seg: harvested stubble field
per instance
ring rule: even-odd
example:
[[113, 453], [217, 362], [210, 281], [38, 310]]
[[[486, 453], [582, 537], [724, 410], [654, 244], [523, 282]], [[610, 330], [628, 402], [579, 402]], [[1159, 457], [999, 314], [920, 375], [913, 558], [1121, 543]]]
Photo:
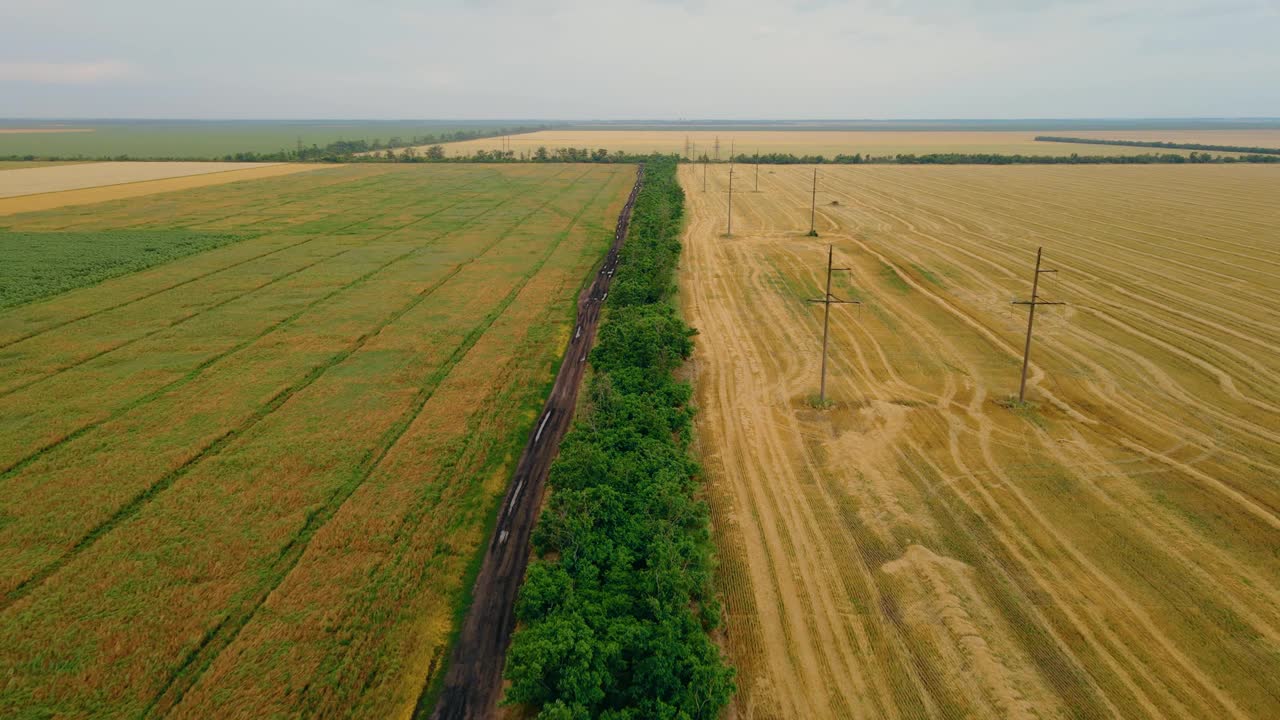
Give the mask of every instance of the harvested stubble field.
[[[709, 192], [701, 192], [701, 168], [681, 168], [691, 207], [681, 284], [686, 316], [700, 332], [694, 357], [698, 436], [709, 484], [727, 614], [725, 642], [739, 673], [735, 715], [748, 718], [1280, 718], [1280, 247], [1280, 170], [1268, 166], [935, 168], [881, 166], [820, 169], [816, 239], [803, 236], [809, 225], [810, 167], [762, 168], [759, 194], [747, 167], [737, 169], [733, 237], [724, 238], [727, 168], [713, 168]], [[1028, 407], [1013, 407], [1027, 313], [1009, 301], [1028, 297], [1036, 246], [1047, 248], [1042, 297], [1069, 303], [1039, 310]], [[823, 315], [805, 299], [821, 296], [828, 242], [835, 245], [836, 295], [864, 303], [832, 309], [829, 409], [814, 409]]]
[[[1189, 151], [1114, 146], [1070, 145], [1034, 141], [1035, 135], [1088, 135], [1075, 132], [994, 131], [836, 131], [812, 130], [693, 131], [663, 130], [552, 130], [508, 136], [505, 142], [507, 148], [519, 153], [533, 153], [539, 146], [551, 149], [566, 147], [617, 150], [633, 153], [684, 153], [686, 137], [696, 145], [695, 156], [707, 155], [714, 158], [714, 142], [719, 138], [721, 159], [728, 159], [732, 141], [735, 154], [770, 153], [789, 153], [797, 155], [822, 155], [833, 159], [837, 154], [885, 156], [900, 154], [947, 153], [1049, 155], [1091, 154], [1098, 155], [1133, 155], [1164, 151], [1188, 155]], [[489, 138], [444, 145], [448, 156], [469, 155], [480, 149], [491, 151], [504, 148], [504, 138]], [[1212, 142], [1215, 131], [1203, 131], [1197, 134], [1209, 139], [1200, 142]], [[1237, 139], [1241, 133], [1232, 133], [1232, 139]], [[1271, 131], [1259, 131], [1251, 135], [1264, 134]], [[1105, 138], [1107, 133], [1092, 133]]]
[[158, 162], [48, 163], [41, 162], [15, 168], [0, 165], [0, 216], [78, 205], [94, 204], [108, 201], [207, 186], [273, 177], [334, 167], [330, 165], [284, 163]]
[[485, 528], [570, 333], [576, 294], [609, 243], [611, 228], [633, 180], [634, 166], [358, 166], [5, 218], [9, 232], [52, 234], [167, 231], [251, 236], [180, 260], [0, 312], [0, 698], [0, 714], [7, 717], [168, 715], [178, 717], [405, 716], [440, 665]]
[[171, 162], [101, 162], [69, 165], [50, 165], [11, 169], [0, 173], [0, 198], [64, 191], [110, 185], [267, 167], [274, 163]]

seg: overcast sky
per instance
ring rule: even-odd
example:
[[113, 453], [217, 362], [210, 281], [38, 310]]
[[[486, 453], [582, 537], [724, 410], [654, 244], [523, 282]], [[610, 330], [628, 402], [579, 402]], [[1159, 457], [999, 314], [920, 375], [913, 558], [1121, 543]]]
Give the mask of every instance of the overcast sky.
[[329, 118], [800, 118], [1238, 117], [1280, 115], [1280, 0], [524, 0], [0, 0], [0, 117]]

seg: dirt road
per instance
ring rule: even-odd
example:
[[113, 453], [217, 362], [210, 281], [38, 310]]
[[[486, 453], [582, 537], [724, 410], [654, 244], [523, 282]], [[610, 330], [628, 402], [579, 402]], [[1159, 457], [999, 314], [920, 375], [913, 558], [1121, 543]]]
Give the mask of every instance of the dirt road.
[[[693, 363], [699, 448], [708, 481], [726, 611], [726, 646], [739, 673], [734, 712], [739, 718], [1280, 718], [1280, 393], [1280, 247], [1280, 168], [821, 167], [816, 207], [819, 238], [808, 238], [811, 168], [765, 166], [756, 194], [750, 166], [735, 174], [733, 238], [725, 238], [727, 167], [713, 167], [704, 193], [700, 168], [681, 168], [690, 206], [680, 278], [685, 315], [699, 331]], [[1038, 245], [1057, 272], [1040, 283], [1045, 298], [1070, 303], [1037, 313], [1028, 409], [1007, 406], [1017, 387], [1026, 313], [1009, 301], [1027, 296]], [[823, 315], [806, 299], [820, 296], [828, 243], [835, 247], [835, 294], [864, 304], [832, 308], [828, 411], [815, 409]]]
[[636, 184], [619, 217], [612, 245], [600, 270], [579, 299], [576, 326], [550, 394], [520, 458], [504, 498], [472, 595], [474, 599], [454, 648], [442, 692], [432, 717], [441, 720], [458, 720], [493, 717], [500, 696], [505, 655], [515, 623], [514, 603], [529, 560], [531, 533], [541, 506], [547, 475], [563, 437], [570, 426], [588, 355], [595, 337], [601, 307], [606, 297], [626, 234], [632, 208], [643, 181], [643, 166], [638, 168]]

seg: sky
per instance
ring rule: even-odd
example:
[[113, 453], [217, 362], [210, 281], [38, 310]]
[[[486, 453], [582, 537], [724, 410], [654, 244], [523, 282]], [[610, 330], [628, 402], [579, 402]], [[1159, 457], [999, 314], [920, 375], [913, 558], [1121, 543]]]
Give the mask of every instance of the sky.
[[0, 0], [0, 118], [163, 118], [718, 119], [1280, 117], [1280, 0], [630, 0], [205, 0]]

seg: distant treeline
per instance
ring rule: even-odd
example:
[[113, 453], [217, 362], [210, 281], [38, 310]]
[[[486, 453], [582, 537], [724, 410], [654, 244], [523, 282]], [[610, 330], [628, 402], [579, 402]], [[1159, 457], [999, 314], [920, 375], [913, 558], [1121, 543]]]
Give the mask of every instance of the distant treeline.
[[388, 151], [383, 154], [354, 157], [343, 161], [419, 163], [428, 162], [463, 163], [641, 163], [656, 157], [675, 159], [675, 155], [636, 154], [619, 151], [610, 152], [606, 149], [570, 148], [554, 148], [540, 147], [531, 152], [518, 152], [507, 150], [477, 150], [467, 155], [446, 156], [443, 145], [434, 145], [419, 154], [413, 148], [400, 152]]
[[[820, 155], [797, 155], [786, 153], [768, 153], [758, 155], [758, 163], [771, 165], [812, 164], [846, 165], [855, 164], [955, 165], [1140, 164], [1263, 163], [1280, 163], [1280, 157], [1267, 155], [1217, 156], [1207, 153], [1193, 152], [1187, 155], [1172, 153], [1111, 156], [1074, 154], [1059, 156], [985, 153], [981, 154], [958, 153], [903, 154], [880, 156], [853, 154], [840, 154], [830, 158]], [[627, 153], [622, 151], [610, 152], [606, 149], [566, 148], [549, 149], [542, 146], [532, 153], [496, 150], [478, 150], [468, 155], [446, 156], [442, 146], [436, 145], [421, 153], [387, 151], [385, 155], [353, 157], [345, 161], [381, 162], [508, 163], [636, 163], [648, 160], [655, 155]], [[750, 164], [757, 161], [757, 155], [740, 154], [732, 158], [733, 163]], [[685, 163], [709, 161], [704, 157], [693, 161], [680, 160]]]
[[[829, 159], [822, 155], [798, 155], [779, 153], [760, 154], [758, 158], [759, 164], [911, 164], [962, 165], [975, 164], [998, 165], [1033, 164], [1176, 164], [1199, 163], [1269, 163], [1280, 162], [1280, 157], [1267, 155], [1221, 156], [1193, 152], [1188, 155], [1170, 153], [1118, 156], [1078, 155], [1056, 156], [985, 153], [980, 154], [962, 153], [899, 154], [890, 156], [852, 155], [841, 154]], [[749, 164], [757, 162], [758, 156], [741, 154], [732, 158], [736, 163]]]
[[[903, 154], [880, 156], [856, 154], [840, 154], [831, 159], [821, 155], [797, 155], [786, 153], [768, 153], [758, 155], [758, 163], [776, 165], [803, 164], [830, 164], [834, 165], [865, 164], [951, 165], [1110, 164], [1269, 163], [1280, 162], [1280, 157], [1263, 155], [1222, 156], [1193, 152], [1187, 155], [1170, 153], [1115, 156], [1072, 155], [1056, 156], [1009, 154], [975, 154], [959, 153]], [[381, 162], [510, 163], [635, 163], [645, 161], [656, 156], [603, 149], [569, 148], [539, 148], [532, 153], [496, 150], [478, 150], [468, 155], [446, 156], [442, 146], [437, 145], [420, 154], [409, 152], [396, 153], [389, 151], [384, 155], [354, 157], [343, 161]], [[740, 154], [732, 158], [733, 163], [750, 164], [757, 161], [756, 155]], [[729, 161], [710, 161], [704, 157], [693, 161], [680, 159], [684, 162], [704, 162], [723, 163]], [[676, 158], [675, 154], [661, 157]]]
[[[431, 145], [439, 148], [441, 143], [456, 142], [536, 132], [550, 126], [519, 126], [511, 128], [494, 128], [448, 131], [404, 138], [392, 137], [385, 142], [380, 139], [368, 140], [339, 140], [323, 146], [315, 144], [271, 152], [239, 152], [216, 156], [185, 156], [143, 157], [123, 155], [88, 158], [81, 156], [43, 156], [31, 154], [0, 157], [0, 160], [33, 161], [74, 161], [87, 159], [121, 161], [216, 161], [239, 162], [347, 162], [367, 160], [358, 153], [409, 148], [411, 153], [413, 146]], [[439, 160], [444, 158], [441, 150]]]
[[1273, 155], [1280, 155], [1280, 149], [1275, 148], [1187, 143], [1181, 143], [1157, 141], [1112, 140], [1054, 136], [1036, 136], [1034, 140], [1044, 142], [1088, 144], [1169, 149], [1181, 149], [1205, 151], [1251, 153]]

